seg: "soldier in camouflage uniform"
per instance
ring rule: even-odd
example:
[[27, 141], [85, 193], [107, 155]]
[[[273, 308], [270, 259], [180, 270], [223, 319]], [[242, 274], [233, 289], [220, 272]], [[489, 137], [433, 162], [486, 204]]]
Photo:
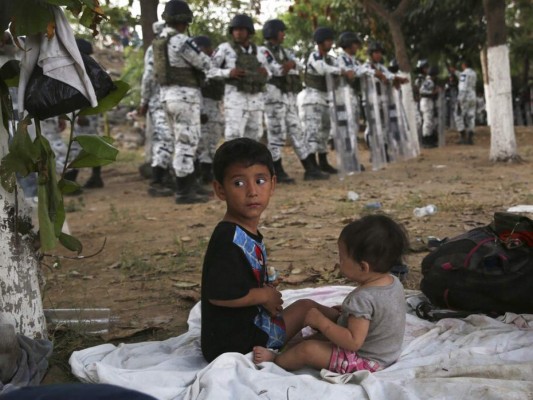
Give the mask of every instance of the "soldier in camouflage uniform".
[[263, 36], [266, 41], [264, 46], [260, 47], [259, 51], [265, 55], [271, 76], [267, 82], [265, 94], [265, 119], [267, 131], [268, 146], [272, 154], [278, 183], [295, 183], [294, 179], [289, 177], [282, 166], [281, 150], [285, 144], [288, 132], [294, 150], [305, 169], [304, 180], [319, 180], [328, 179], [329, 175], [320, 171], [310, 160], [310, 153], [304, 139], [300, 121], [297, 113], [296, 94], [302, 90], [299, 72], [303, 68], [292, 54], [282, 46], [286, 28], [284, 22], [278, 19], [274, 19], [266, 22], [263, 27]]
[[438, 68], [432, 67], [427, 70], [427, 73], [419, 89], [420, 101], [419, 106], [422, 119], [422, 146], [426, 148], [433, 148], [438, 146], [438, 137], [435, 131], [435, 101], [438, 94], [438, 88], [435, 81], [438, 74]]
[[450, 71], [458, 77], [458, 95], [456, 105], [454, 111], [454, 116], [456, 128], [460, 133], [458, 144], [474, 144], [473, 139], [475, 124], [476, 102], [476, 85], [477, 77], [476, 72], [472, 69], [467, 61], [462, 61], [461, 66], [462, 70], [461, 74], [452, 67]]
[[328, 54], [332, 47], [334, 39], [334, 33], [332, 29], [325, 27], [318, 27], [312, 35], [318, 48], [309, 55], [305, 69], [305, 81], [306, 87], [299, 95], [302, 114], [301, 118], [305, 133], [306, 142], [312, 155], [312, 162], [317, 165], [314, 153], [318, 153], [320, 170], [334, 175], [338, 171], [327, 162], [327, 142], [330, 134], [331, 124], [328, 102], [328, 94], [326, 82], [326, 74], [337, 76], [342, 75], [351, 80], [355, 75], [353, 70], [342, 69], [336, 65], [336, 60]]
[[352, 101], [351, 102], [353, 109], [353, 114], [356, 120], [356, 125], [358, 128], [359, 114], [359, 102], [358, 97], [355, 91], [355, 78], [360, 78], [365, 76], [378, 78], [379, 80], [384, 79], [384, 74], [379, 70], [369, 68], [367, 64], [361, 64], [355, 57], [355, 56], [361, 45], [361, 40], [357, 34], [353, 32], [344, 32], [339, 36], [338, 45], [342, 50], [338, 58], [338, 66], [346, 70], [354, 70], [354, 78], [349, 82], [351, 83], [350, 92]]
[[[160, 96], [160, 86], [155, 79], [154, 72], [154, 66], [153, 47], [151, 44], [146, 51], [144, 59], [144, 69], [141, 87], [141, 100], [140, 115], [146, 115], [150, 118], [153, 131], [150, 148], [151, 158], [152, 179], [148, 192], [151, 196], [155, 197], [172, 196], [175, 192], [165, 185], [165, 179], [172, 165], [172, 161], [174, 150], [174, 140], [168, 122], [165, 111], [161, 103]], [[154, 34], [158, 37], [161, 33], [164, 26], [163, 22], [158, 21], [153, 24]]]
[[[216, 79], [206, 79], [202, 87], [202, 99], [203, 99], [201, 111], [202, 115], [201, 134], [200, 140], [197, 152], [197, 156], [202, 182], [205, 184], [211, 184], [213, 180], [212, 164], [215, 151], [224, 134], [223, 98], [224, 94], [224, 82]], [[193, 39], [200, 49], [207, 55], [211, 57], [213, 53], [213, 47], [210, 38], [206, 36], [198, 36]]]
[[170, 127], [174, 137], [174, 152], [173, 165], [176, 176], [176, 204], [187, 204], [205, 202], [209, 200], [208, 192], [199, 186], [195, 174], [195, 158], [200, 136], [200, 116], [202, 73], [206, 73], [211, 67], [211, 60], [202, 52], [191, 38], [184, 34], [192, 20], [193, 15], [186, 2], [179, 0], [170, 0], [166, 5], [162, 16], [166, 23], [160, 38], [154, 41], [154, 65], [157, 79], [161, 86], [161, 101], [166, 112]]
[[263, 136], [263, 112], [264, 106], [263, 93], [268, 75], [266, 59], [262, 53], [258, 53], [256, 45], [251, 42], [251, 38], [255, 33], [253, 22], [249, 16], [242, 14], [238, 14], [230, 21], [229, 32], [232, 37], [232, 41], [223, 43], [216, 49], [212, 57], [213, 63], [213, 68], [209, 73], [208, 78], [225, 79], [224, 105], [225, 127], [224, 135], [226, 140], [242, 137], [249, 137], [258, 141]]
[[421, 107], [421, 101], [420, 90], [426, 78], [429, 68], [429, 62], [425, 59], [420, 59], [417, 63], [415, 70], [417, 74], [414, 80], [413, 87], [413, 95], [417, 106], [416, 109], [416, 115], [417, 131], [419, 138], [422, 136], [423, 130], [423, 121]]

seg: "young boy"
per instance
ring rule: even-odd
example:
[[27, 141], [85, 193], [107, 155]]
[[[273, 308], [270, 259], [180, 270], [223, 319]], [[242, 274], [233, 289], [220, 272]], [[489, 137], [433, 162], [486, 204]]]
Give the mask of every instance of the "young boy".
[[305, 340], [278, 355], [263, 347], [258, 346], [254, 348], [253, 362], [273, 361], [278, 365], [288, 370], [295, 370], [307, 366], [319, 369], [325, 369], [342, 374], [349, 373], [359, 370], [368, 370], [372, 372], [383, 369], [396, 361], [400, 354], [404, 335], [406, 316], [404, 293], [403, 286], [397, 278], [389, 273], [394, 265], [398, 264], [408, 245], [407, 237], [403, 228], [387, 216], [381, 215], [368, 215], [347, 225], [342, 231], [338, 240], [339, 254], [339, 269], [344, 276], [359, 285], [343, 300], [340, 318], [334, 318], [318, 309], [310, 309], [304, 319], [304, 326], [309, 326], [317, 330], [327, 340]]
[[258, 230], [259, 221], [262, 213], [267, 207], [276, 185], [273, 160], [270, 152], [266, 146], [250, 138], [239, 138], [223, 143], [215, 154], [213, 164], [215, 179], [213, 184], [216, 195], [227, 204], [227, 208], [223, 220], [217, 225], [211, 237], [205, 256], [202, 274], [201, 310], [202, 314], [201, 345], [204, 358], [210, 362], [224, 352], [238, 352], [244, 354], [251, 352], [254, 346], [278, 349], [301, 330], [307, 310], [317, 308], [331, 318], [337, 317], [339, 312], [310, 300], [300, 300], [283, 310], [281, 294], [268, 280], [266, 251], [262, 236]]

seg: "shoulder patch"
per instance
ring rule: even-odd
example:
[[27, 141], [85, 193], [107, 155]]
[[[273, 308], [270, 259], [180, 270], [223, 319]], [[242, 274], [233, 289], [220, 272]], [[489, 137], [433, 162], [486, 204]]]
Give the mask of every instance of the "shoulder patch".
[[190, 38], [186, 40], [186, 44], [191, 48], [197, 53], [199, 54], [200, 52], [200, 50], [196, 43]]
[[265, 49], [263, 53], [264, 53], [264, 57], [265, 56], [268, 63], [273, 63], [271, 62], [275, 59], [274, 58], [270, 52], [271, 51], [269, 51]]

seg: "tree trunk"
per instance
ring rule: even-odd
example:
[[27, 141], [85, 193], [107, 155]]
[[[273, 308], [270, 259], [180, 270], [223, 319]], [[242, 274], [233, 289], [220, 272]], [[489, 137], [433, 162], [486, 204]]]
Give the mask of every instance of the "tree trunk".
[[[29, 240], [16, 231], [16, 194], [6, 192], [4, 188], [0, 185], [0, 312], [0, 323], [15, 325], [16, 332], [31, 338], [46, 338], [46, 326], [38, 280], [38, 262]], [[8, 144], [8, 133], [0, 121], [0, 158], [4, 157], [7, 152]], [[18, 210], [18, 216], [20, 219], [23, 210]], [[25, 218], [31, 218], [27, 214]], [[0, 108], [0, 118], [2, 113]]]
[[490, 100], [488, 104], [491, 117], [491, 145], [489, 157], [491, 161], [502, 161], [519, 160], [516, 143], [513, 120], [512, 91], [510, 72], [509, 50], [506, 43], [505, 8], [505, 0], [483, 0], [484, 9], [487, 22], [487, 64], [489, 84], [489, 92]]
[[145, 51], [149, 46], [154, 38], [154, 34], [152, 26], [154, 22], [158, 21], [157, 8], [158, 8], [159, 0], [140, 0], [140, 4], [141, 16], [140, 15], [142, 33], [143, 37], [143, 47]]
[[488, 70], [487, 48], [485, 46], [480, 52], [480, 58], [482, 70], [483, 83], [484, 91], [484, 95], [486, 107], [487, 117], [487, 125], [490, 126], [492, 125], [491, 118], [492, 118], [491, 107], [490, 102], [492, 101], [492, 97], [490, 95], [490, 90]]

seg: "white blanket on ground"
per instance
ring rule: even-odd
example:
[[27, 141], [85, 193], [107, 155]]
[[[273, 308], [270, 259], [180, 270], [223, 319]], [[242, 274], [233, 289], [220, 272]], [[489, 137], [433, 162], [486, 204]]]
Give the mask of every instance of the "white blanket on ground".
[[[444, 319], [436, 323], [425, 321], [408, 312], [406, 331], [402, 353], [398, 362], [382, 371], [372, 374], [365, 371], [341, 375], [324, 370], [320, 372], [308, 369], [290, 373], [269, 362], [256, 367], [251, 360], [251, 354], [225, 353], [209, 364], [203, 360], [200, 349], [200, 306], [196, 303], [189, 316], [189, 331], [183, 335], [160, 342], [114, 345], [106, 344], [74, 352], [69, 360], [73, 374], [85, 382], [114, 384], [138, 390], [160, 399], [206, 399], [227, 400], [256, 398], [273, 399], [368, 399], [372, 400], [441, 399], [524, 399], [533, 399], [533, 315], [518, 315], [509, 313], [497, 320], [481, 315], [472, 315], [464, 319]], [[310, 298], [327, 305], [339, 305], [352, 288], [343, 286], [331, 286], [313, 289], [284, 290], [285, 306], [300, 298]]]

